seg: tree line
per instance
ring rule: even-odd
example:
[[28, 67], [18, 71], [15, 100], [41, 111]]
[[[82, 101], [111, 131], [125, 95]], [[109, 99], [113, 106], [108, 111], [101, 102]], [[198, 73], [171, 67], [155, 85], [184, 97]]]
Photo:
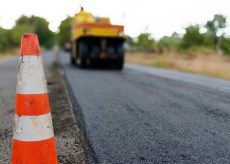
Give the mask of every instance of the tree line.
[[15, 25], [12, 29], [6, 29], [0, 28], [0, 52], [10, 51], [11, 50], [19, 47], [20, 45], [21, 37], [23, 33], [34, 33], [38, 34], [39, 39], [41, 46], [45, 47], [46, 48], [50, 48], [54, 45], [55, 41], [56, 34], [49, 29], [48, 26], [49, 25], [48, 21], [41, 17], [33, 16], [29, 17], [25, 16], [21, 16], [20, 18], [16, 20]]
[[[185, 54], [192, 52], [214, 52], [218, 54], [223, 54], [230, 55], [230, 38], [225, 35], [224, 30], [227, 26], [227, 20], [225, 16], [219, 14], [214, 16], [212, 20], [208, 20], [204, 26], [200, 25], [190, 25], [185, 28], [185, 32], [183, 35], [175, 32], [170, 36], [165, 36], [157, 40], [152, 37], [150, 33], [146, 32], [139, 34], [136, 38], [127, 37], [127, 46], [129, 50], [136, 51], [150, 51], [160, 53], [176, 52]], [[12, 29], [4, 29], [0, 27], [0, 52], [8, 51], [15, 48], [19, 47], [21, 35], [26, 32], [36, 33], [38, 35], [41, 46], [45, 48], [52, 48], [55, 44], [63, 47], [66, 43], [70, 42], [71, 32], [71, 17], [68, 17], [60, 23], [59, 30], [56, 34], [49, 29], [49, 22], [45, 19], [41, 17], [35, 16], [22, 16], [16, 20], [15, 25]]]
[[137, 51], [151, 51], [161, 53], [175, 52], [180, 53], [186, 54], [199, 52], [204, 53], [212, 53], [230, 55], [230, 37], [227, 36], [224, 31], [227, 26], [227, 20], [225, 16], [219, 14], [214, 16], [212, 20], [208, 20], [205, 25], [190, 25], [185, 28], [185, 33], [182, 35], [175, 32], [170, 36], [165, 36], [157, 41], [152, 37], [150, 33], [146, 32], [145, 33], [141, 33], [138, 37], [134, 38], [128, 38], [128, 46], [130, 50]]

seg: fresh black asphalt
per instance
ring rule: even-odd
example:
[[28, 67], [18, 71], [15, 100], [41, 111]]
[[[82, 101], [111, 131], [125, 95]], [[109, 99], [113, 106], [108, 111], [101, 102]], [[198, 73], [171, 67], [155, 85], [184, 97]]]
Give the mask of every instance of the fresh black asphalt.
[[80, 69], [69, 64], [69, 56], [66, 54], [60, 54], [59, 60], [71, 93], [76, 117], [81, 121], [81, 127], [87, 141], [90, 161], [92, 163], [112, 163], [116, 164], [143, 163], [203, 163], [230, 163], [230, 94], [229, 89], [230, 85], [229, 81], [222, 80], [195, 75], [150, 68], [127, 64], [123, 71], [100, 69]]

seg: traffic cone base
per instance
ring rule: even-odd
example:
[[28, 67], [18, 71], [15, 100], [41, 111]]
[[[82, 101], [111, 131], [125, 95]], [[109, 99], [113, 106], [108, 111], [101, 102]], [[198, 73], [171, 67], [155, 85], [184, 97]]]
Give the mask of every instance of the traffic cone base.
[[56, 154], [55, 148], [52, 146], [50, 145], [55, 145], [55, 141], [54, 137], [53, 137], [46, 140], [39, 141], [35, 141], [31, 142], [25, 141], [13, 140], [13, 147], [12, 145], [13, 151], [14, 149], [12, 156], [13, 154], [12, 163], [15, 164], [52, 164], [57, 163]]

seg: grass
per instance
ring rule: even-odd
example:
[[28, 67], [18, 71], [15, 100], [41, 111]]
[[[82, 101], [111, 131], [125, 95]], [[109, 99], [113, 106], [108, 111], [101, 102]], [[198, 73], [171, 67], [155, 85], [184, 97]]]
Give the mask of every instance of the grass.
[[126, 61], [130, 62], [131, 63], [147, 65], [148, 66], [164, 68], [182, 71], [187, 72], [197, 73], [198, 74], [221, 78], [230, 80], [230, 57], [220, 56], [213, 54], [206, 55], [202, 54], [198, 54], [190, 56], [186, 55], [172, 54], [174, 53], [164, 54], [143, 53], [135, 52], [128, 52], [126, 56]]
[[3, 60], [15, 57], [17, 53], [17, 51], [15, 50], [11, 52], [3, 52], [5, 53], [0, 52], [0, 61]]

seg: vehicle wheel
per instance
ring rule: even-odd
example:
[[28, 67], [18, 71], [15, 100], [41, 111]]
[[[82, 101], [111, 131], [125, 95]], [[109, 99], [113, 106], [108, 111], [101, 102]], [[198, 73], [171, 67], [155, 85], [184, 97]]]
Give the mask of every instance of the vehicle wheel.
[[76, 44], [74, 41], [72, 44], [72, 48], [70, 54], [70, 63], [71, 65], [75, 65], [76, 63], [76, 59], [74, 57], [76, 54]]
[[78, 58], [77, 62], [79, 66], [79, 67], [83, 68], [87, 66], [87, 56], [88, 50], [87, 46], [83, 41], [79, 41], [78, 46]]
[[76, 60], [71, 56], [73, 55], [70, 55], [70, 61], [71, 65], [75, 65], [76, 64]]
[[118, 46], [117, 49], [117, 53], [119, 57], [116, 63], [116, 67], [118, 70], [122, 70], [124, 65], [124, 51], [123, 44], [122, 44]]
[[124, 59], [125, 58], [121, 57], [117, 60], [116, 67], [118, 70], [122, 70], [124, 65]]

